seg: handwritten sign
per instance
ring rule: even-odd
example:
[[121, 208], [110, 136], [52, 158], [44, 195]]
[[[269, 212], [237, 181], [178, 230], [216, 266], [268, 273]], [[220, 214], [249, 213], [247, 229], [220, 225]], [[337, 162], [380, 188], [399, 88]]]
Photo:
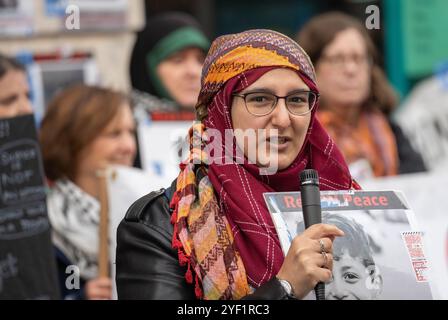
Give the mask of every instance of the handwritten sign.
[[36, 133], [33, 116], [24, 116], [10, 119], [0, 119], [0, 299], [53, 299], [58, 298], [58, 291], [55, 262], [51, 240], [51, 231], [47, 214], [46, 197], [41, 156]]

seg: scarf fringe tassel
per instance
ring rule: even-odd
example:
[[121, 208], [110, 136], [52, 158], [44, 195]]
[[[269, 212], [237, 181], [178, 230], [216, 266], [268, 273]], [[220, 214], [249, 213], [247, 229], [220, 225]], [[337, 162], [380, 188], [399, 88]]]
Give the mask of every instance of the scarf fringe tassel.
[[[185, 251], [181, 242], [178, 236], [177, 213], [177, 205], [171, 217], [171, 223], [173, 224], [174, 228], [173, 236], [172, 241], [172, 248], [177, 249], [179, 261], [180, 266], [187, 266], [187, 270], [185, 274], [185, 278], [188, 284], [193, 284], [193, 273], [190, 258]], [[200, 280], [197, 274], [195, 274], [195, 294], [197, 299], [203, 299], [203, 291], [201, 287]], [[173, 200], [177, 197], [174, 195]]]

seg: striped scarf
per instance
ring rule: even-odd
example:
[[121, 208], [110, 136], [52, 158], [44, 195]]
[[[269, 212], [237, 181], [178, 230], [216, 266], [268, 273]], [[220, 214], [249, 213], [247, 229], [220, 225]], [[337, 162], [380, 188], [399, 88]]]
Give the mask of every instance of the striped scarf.
[[[180, 264], [187, 267], [186, 279], [188, 283], [193, 283], [192, 267], [195, 274], [195, 293], [198, 298], [204, 297], [209, 300], [228, 299], [240, 299], [250, 292], [242, 260], [234, 245], [234, 240], [229, 223], [226, 216], [220, 209], [210, 180], [206, 173], [203, 165], [208, 164], [208, 155], [199, 147], [192, 147], [188, 160], [181, 165], [181, 172], [177, 180], [177, 190], [174, 194], [171, 205], [174, 210], [171, 221], [174, 226], [173, 247], [178, 250]], [[197, 123], [190, 130], [190, 146], [202, 146], [196, 141], [201, 139], [206, 143], [208, 139], [203, 124]], [[195, 163], [203, 164], [196, 166]]]

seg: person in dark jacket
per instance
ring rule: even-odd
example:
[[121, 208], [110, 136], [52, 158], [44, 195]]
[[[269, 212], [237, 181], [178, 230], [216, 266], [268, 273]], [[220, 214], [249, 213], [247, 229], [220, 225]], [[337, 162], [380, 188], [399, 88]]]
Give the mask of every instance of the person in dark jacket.
[[339, 151], [315, 117], [319, 96], [313, 67], [307, 55], [297, 43], [282, 34], [268, 30], [250, 30], [245, 32], [218, 37], [213, 43], [204, 64], [201, 91], [196, 107], [197, 121], [190, 130], [190, 156], [180, 167], [180, 173], [169, 189], [151, 193], [136, 202], [128, 211], [118, 230], [117, 240], [116, 281], [119, 299], [266, 299], [303, 298], [320, 282], [327, 282], [332, 277], [332, 242], [335, 237], [343, 236], [343, 232], [334, 226], [321, 224], [310, 227], [293, 241], [288, 254], [284, 257], [274, 225], [263, 198], [265, 192], [296, 191], [300, 189], [298, 176], [304, 169], [313, 168], [319, 171], [322, 189], [346, 189], [357, 188]]
[[321, 108], [318, 113], [319, 119], [343, 153], [353, 175], [357, 179], [425, 171], [426, 167], [421, 156], [411, 146], [410, 142], [397, 125], [390, 120], [390, 115], [398, 103], [397, 97], [379, 64], [377, 50], [363, 25], [355, 18], [343, 13], [331, 12], [314, 17], [301, 29], [297, 37], [298, 41], [309, 55], [316, 68], [316, 72], [321, 95]]

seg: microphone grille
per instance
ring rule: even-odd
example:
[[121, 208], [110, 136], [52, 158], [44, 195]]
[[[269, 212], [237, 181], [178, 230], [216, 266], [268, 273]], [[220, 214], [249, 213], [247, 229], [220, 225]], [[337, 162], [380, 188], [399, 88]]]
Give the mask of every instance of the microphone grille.
[[316, 170], [312, 169], [308, 169], [303, 171], [300, 173], [300, 180], [302, 185], [307, 184], [314, 184], [319, 185], [319, 178], [318, 173]]

